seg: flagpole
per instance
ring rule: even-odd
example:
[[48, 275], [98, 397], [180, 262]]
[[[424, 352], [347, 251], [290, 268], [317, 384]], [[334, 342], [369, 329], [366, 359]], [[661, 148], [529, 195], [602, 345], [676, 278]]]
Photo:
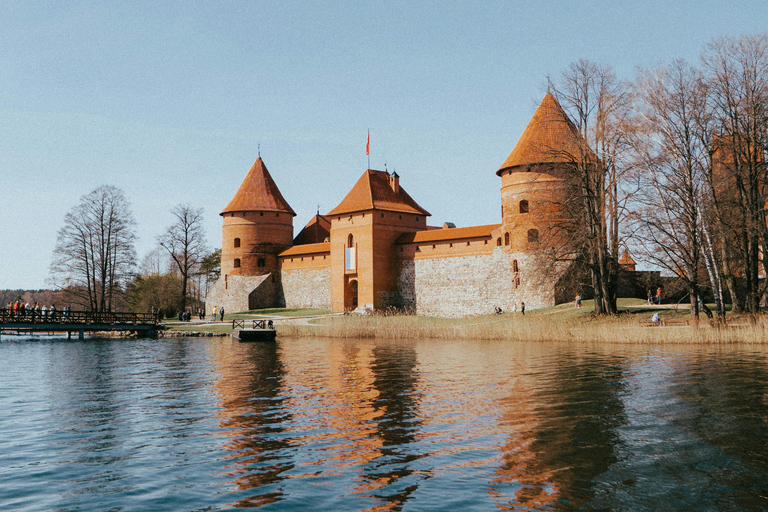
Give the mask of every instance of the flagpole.
[[368, 165], [367, 169], [370, 169], [370, 154], [369, 150], [370, 138], [370, 130], [368, 130], [367, 140], [366, 147], [366, 153], [368, 161]]

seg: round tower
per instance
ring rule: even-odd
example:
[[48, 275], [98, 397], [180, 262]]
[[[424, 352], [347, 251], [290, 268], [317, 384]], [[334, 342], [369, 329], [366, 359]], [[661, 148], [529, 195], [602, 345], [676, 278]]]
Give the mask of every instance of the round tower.
[[580, 159], [581, 136], [552, 94], [547, 93], [512, 151], [496, 173], [501, 178], [502, 234], [497, 243], [514, 252], [533, 250], [552, 245], [557, 245], [558, 227], [568, 219], [567, 204], [572, 196], [572, 183], [568, 178], [573, 175], [574, 163]]
[[256, 276], [278, 271], [278, 254], [293, 244], [293, 218], [296, 214], [284, 199], [260, 157], [254, 163], [232, 199], [220, 214], [223, 218], [222, 241], [221, 274], [225, 279], [231, 275]]

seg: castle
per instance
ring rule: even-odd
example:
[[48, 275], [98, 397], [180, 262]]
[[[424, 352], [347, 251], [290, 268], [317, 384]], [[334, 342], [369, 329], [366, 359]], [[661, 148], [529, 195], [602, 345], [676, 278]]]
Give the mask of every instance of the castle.
[[381, 310], [392, 306], [422, 315], [450, 317], [492, 313], [496, 307], [511, 310], [524, 302], [528, 308], [539, 308], [573, 300], [573, 288], [568, 286], [571, 263], [551, 257], [558, 237], [544, 236], [565, 214], [560, 206], [572, 191], [566, 176], [582, 139], [555, 98], [547, 92], [511, 153], [495, 173], [501, 180], [501, 223], [459, 228], [447, 223], [440, 227], [427, 226], [428, 212], [406, 193], [396, 173], [367, 169], [340, 203], [325, 215], [316, 214], [294, 239], [293, 234], [293, 212], [259, 156], [223, 212], [221, 275], [206, 297], [207, 308], [222, 306], [229, 312], [277, 306], [319, 308], [340, 312], [361, 308]]

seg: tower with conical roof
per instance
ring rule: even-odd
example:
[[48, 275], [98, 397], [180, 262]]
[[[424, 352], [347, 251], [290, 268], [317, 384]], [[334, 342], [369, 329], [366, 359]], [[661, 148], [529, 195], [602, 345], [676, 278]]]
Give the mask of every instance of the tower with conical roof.
[[502, 226], [497, 243], [512, 252], [533, 251], [555, 243], [557, 224], [563, 222], [567, 216], [564, 206], [571, 195], [571, 179], [575, 163], [584, 158], [594, 161], [594, 157], [587, 147], [578, 131], [551, 93], [547, 93], [542, 100], [514, 148], [496, 173], [501, 179]]
[[277, 254], [292, 245], [293, 233], [293, 218], [296, 214], [283, 197], [260, 156], [254, 163], [231, 200], [220, 214], [223, 218], [221, 274], [225, 279], [235, 275], [258, 276], [278, 271]]

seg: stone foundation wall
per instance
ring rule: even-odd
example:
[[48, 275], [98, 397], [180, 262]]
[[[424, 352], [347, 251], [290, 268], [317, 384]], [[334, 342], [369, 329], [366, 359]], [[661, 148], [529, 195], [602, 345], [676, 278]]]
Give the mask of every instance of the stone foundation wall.
[[[509, 253], [498, 247], [490, 255], [463, 256], [447, 258], [419, 259], [402, 262], [398, 284], [399, 306], [413, 311], [419, 315], [449, 317], [457, 317], [492, 313], [497, 305], [505, 311], [511, 311], [516, 303], [519, 312], [521, 302], [525, 302], [527, 310], [555, 305], [555, 284], [567, 267], [561, 264], [550, 263], [543, 256], [532, 253]], [[517, 260], [518, 272], [514, 272], [513, 260]]]
[[327, 267], [287, 270], [281, 272], [282, 291], [285, 307], [294, 308], [308, 308], [331, 309], [330, 276], [330, 266]]
[[[256, 293], [260, 300], [275, 302], [274, 286], [271, 282], [271, 275], [251, 276], [234, 276], [219, 278], [209, 291], [205, 301], [207, 315], [211, 315], [213, 307], [218, 308], [223, 305], [227, 314], [251, 309], [250, 297], [253, 292], [262, 285], [266, 285], [264, 291], [260, 290]], [[256, 306], [260, 307], [270, 307], [268, 306]]]

